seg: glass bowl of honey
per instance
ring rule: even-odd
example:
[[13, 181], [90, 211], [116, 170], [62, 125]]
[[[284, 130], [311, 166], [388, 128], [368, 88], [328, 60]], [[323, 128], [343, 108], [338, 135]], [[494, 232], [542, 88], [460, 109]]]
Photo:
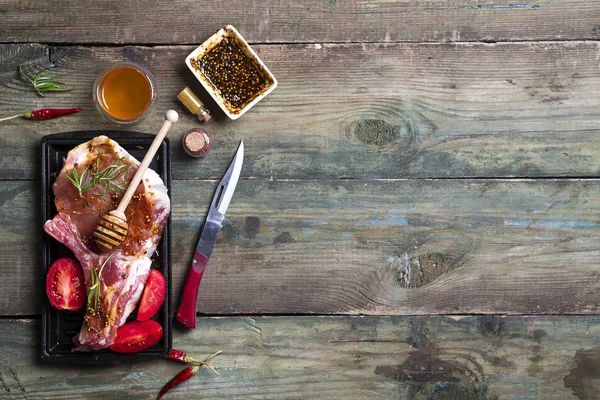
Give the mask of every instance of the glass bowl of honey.
[[138, 123], [151, 114], [157, 99], [157, 91], [155, 82], [150, 72], [141, 66], [133, 63], [119, 63], [104, 70], [96, 79], [93, 90], [94, 103], [101, 114], [110, 121], [119, 125], [128, 125]]

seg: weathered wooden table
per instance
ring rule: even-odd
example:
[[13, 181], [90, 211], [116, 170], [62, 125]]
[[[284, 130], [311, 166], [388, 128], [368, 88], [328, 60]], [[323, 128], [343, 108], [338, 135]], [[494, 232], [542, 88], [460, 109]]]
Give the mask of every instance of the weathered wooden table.
[[[200, 357], [222, 348], [225, 353], [213, 361], [223, 377], [204, 370], [167, 398], [506, 399], [597, 399], [600, 395], [600, 324], [599, 311], [600, 269], [600, 186], [600, 7], [595, 0], [457, 0], [352, 2], [344, 0], [198, 2], [194, 1], [43, 1], [3, 0], [0, 4], [0, 104], [3, 116], [41, 107], [86, 107], [80, 115], [44, 122], [13, 120], [0, 124], [0, 398], [151, 398], [182, 366], [165, 361], [87, 368], [44, 365], [38, 360], [42, 295], [39, 141], [44, 135], [63, 131], [113, 128], [93, 108], [91, 89], [96, 74], [115, 61], [133, 61], [150, 68], [158, 81], [161, 111], [174, 107], [183, 115], [173, 132], [173, 290], [178, 294], [208, 202], [240, 139], [246, 142], [246, 159], [242, 178], [202, 286], [199, 301], [199, 329], [175, 332], [174, 345]], [[203, 92], [183, 63], [185, 55], [226, 22], [238, 27], [279, 79], [280, 87], [239, 121], [229, 121], [208, 101], [217, 119], [206, 126], [214, 140], [213, 150], [202, 160], [187, 158], [179, 144], [182, 134], [199, 123], [176, 102], [175, 95], [186, 85]], [[70, 93], [37, 97], [17, 74], [17, 65], [48, 69], [78, 87]], [[162, 120], [156, 117], [133, 129], [155, 133]]]

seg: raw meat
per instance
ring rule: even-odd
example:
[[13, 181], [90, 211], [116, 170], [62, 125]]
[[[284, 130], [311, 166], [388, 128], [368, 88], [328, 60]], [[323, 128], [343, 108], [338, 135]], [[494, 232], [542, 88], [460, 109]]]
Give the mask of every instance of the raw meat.
[[[45, 231], [72, 250], [83, 267], [88, 295], [92, 284], [92, 273], [101, 271], [97, 303], [93, 297], [89, 302], [81, 332], [74, 339], [78, 350], [92, 350], [106, 348], [114, 342], [118, 327], [124, 324], [127, 318], [135, 308], [142, 294], [151, 266], [151, 257], [159, 242], [170, 211], [170, 203], [165, 185], [156, 172], [148, 169], [126, 211], [129, 228], [127, 237], [123, 243], [111, 252], [101, 253], [93, 242], [92, 233], [101, 215], [116, 208], [124, 191], [110, 184], [106, 193], [99, 185], [87, 189], [81, 194], [65, 174], [73, 179], [73, 167], [81, 177], [87, 167], [96, 172], [112, 165], [125, 165], [127, 172], [114, 182], [125, 188], [140, 163], [115, 142], [104, 136], [99, 136], [72, 149], [69, 153], [64, 165], [53, 186], [58, 214], [44, 225]], [[91, 182], [92, 177], [88, 170], [86, 181]]]

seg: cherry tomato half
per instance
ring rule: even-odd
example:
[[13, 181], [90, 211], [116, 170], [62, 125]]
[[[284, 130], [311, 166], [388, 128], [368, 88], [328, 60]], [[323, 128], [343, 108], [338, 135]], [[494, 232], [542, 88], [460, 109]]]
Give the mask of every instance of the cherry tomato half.
[[86, 288], [84, 278], [83, 270], [78, 261], [70, 258], [61, 258], [52, 264], [47, 275], [46, 282], [46, 292], [52, 306], [58, 309], [76, 311], [82, 308], [86, 299]]
[[159, 341], [163, 334], [162, 326], [157, 322], [153, 320], [148, 320], [146, 321], [132, 321], [118, 328], [117, 332], [117, 336], [114, 343], [109, 348], [115, 352], [124, 353], [132, 353], [144, 350], [154, 345]]
[[142, 296], [137, 316], [137, 321], [144, 321], [153, 317], [159, 309], [164, 301], [166, 292], [166, 282], [164, 276], [157, 270], [152, 270], [149, 275], [145, 289]]

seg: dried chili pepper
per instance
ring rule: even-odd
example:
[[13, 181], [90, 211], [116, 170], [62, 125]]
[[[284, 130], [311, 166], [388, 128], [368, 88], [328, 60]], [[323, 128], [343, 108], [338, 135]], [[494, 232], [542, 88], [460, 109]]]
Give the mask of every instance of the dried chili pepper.
[[43, 120], [52, 119], [79, 112], [83, 110], [83, 108], [60, 109], [48, 108], [43, 109], [35, 110], [12, 116], [0, 119], [0, 122], [11, 119], [22, 117], [29, 119], [36, 120]]
[[198, 364], [186, 368], [179, 373], [163, 386], [157, 397], [157, 400], [161, 399], [167, 392], [193, 377], [203, 365], [208, 367], [212, 370], [219, 376], [221, 375], [207, 362], [223, 352], [220, 350], [201, 361], [196, 360], [190, 357], [185, 352], [174, 349], [167, 355], [167, 358], [185, 362], [192, 362]]
[[198, 365], [202, 366], [203, 365], [211, 369], [215, 374], [220, 375], [211, 365], [206, 362], [211, 359], [215, 356], [221, 353], [221, 351], [214, 354], [210, 356], [210, 357], [203, 361], [198, 360], [190, 356], [182, 350], [172, 349], [170, 353], [166, 357], [166, 358], [178, 361], [189, 364]]
[[183, 351], [176, 349], [172, 349], [170, 353], [166, 356], [166, 358], [178, 361], [185, 363], [194, 364], [204, 364], [205, 362], [196, 359], [192, 357]]
[[180, 350], [174, 349], [172, 349], [170, 353], [166, 356], [167, 358], [183, 362], [186, 363], [199, 361], [197, 360], [192, 358], [186, 353]]
[[159, 393], [157, 400], [163, 397], [168, 391], [186, 381], [195, 375], [201, 366], [191, 366], [193, 367], [188, 367], [183, 370], [179, 373], [166, 384], [164, 386]]

